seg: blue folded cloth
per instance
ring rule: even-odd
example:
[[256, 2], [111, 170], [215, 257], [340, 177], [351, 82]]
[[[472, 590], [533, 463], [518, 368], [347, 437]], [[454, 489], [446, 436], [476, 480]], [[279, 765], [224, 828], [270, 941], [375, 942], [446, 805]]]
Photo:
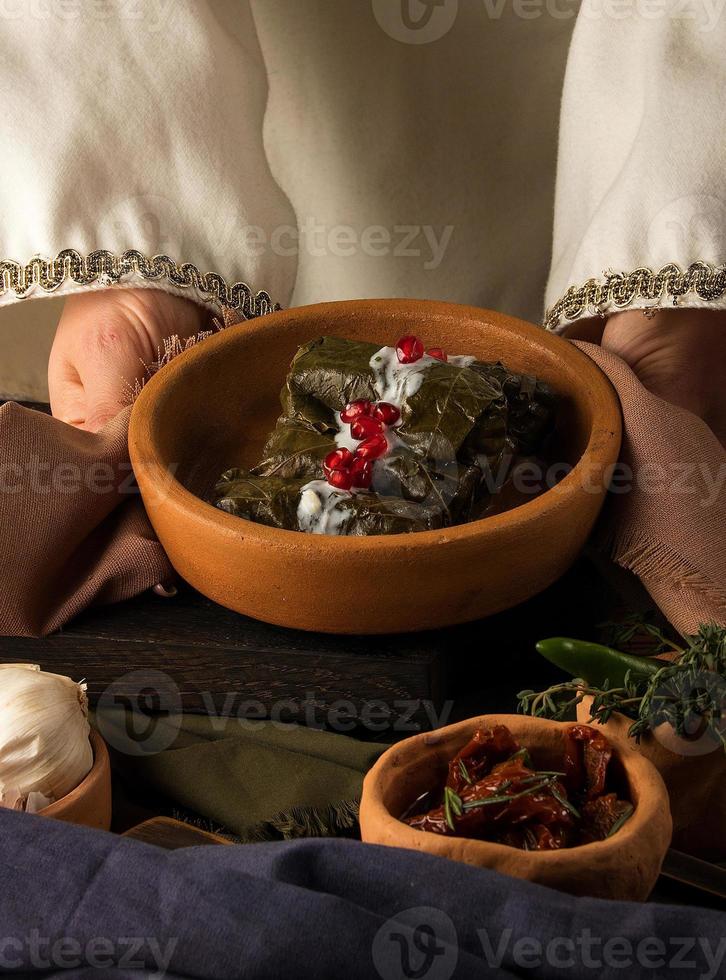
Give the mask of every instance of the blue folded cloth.
[[452, 977], [613, 978], [651, 977], [710, 980], [726, 975], [726, 915], [705, 909], [578, 899], [539, 886], [428, 855], [334, 839], [166, 851], [127, 839], [0, 809], [0, 972], [23, 977], [143, 977], [296, 980], [370, 980], [448, 980]]

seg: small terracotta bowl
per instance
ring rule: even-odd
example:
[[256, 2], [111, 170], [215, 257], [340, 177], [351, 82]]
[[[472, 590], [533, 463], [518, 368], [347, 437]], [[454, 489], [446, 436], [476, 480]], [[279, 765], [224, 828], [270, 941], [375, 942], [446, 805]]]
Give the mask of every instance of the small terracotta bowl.
[[83, 781], [72, 791], [64, 797], [40, 811], [40, 815], [96, 829], [110, 830], [112, 814], [111, 771], [107, 747], [101, 736], [92, 728], [90, 736], [95, 761], [90, 771]]
[[[282, 311], [230, 328], [178, 357], [151, 380], [137, 400], [131, 418], [129, 440], [132, 463], [150, 520], [176, 571], [204, 595], [236, 611], [282, 626], [334, 633], [387, 633], [429, 629], [478, 619], [510, 607], [541, 591], [565, 572], [580, 551], [603, 504], [609, 469], [618, 457], [621, 432], [620, 404], [607, 378], [575, 346], [522, 321], [480, 309], [435, 302], [385, 300], [325, 304]], [[554, 386], [562, 397], [556, 460], [576, 466], [552, 489], [516, 509], [462, 526], [411, 534], [369, 537], [326, 537], [270, 528], [229, 515], [204, 502], [218, 476], [229, 467], [254, 465], [280, 411], [279, 394], [297, 347], [323, 334], [390, 344], [412, 332], [449, 350], [503, 362], [514, 371], [536, 374]]]
[[615, 711], [603, 727], [590, 720], [591, 698], [586, 698], [577, 706], [578, 721], [600, 729], [613, 744], [627, 747], [637, 752], [652, 763], [662, 776], [669, 795], [674, 829], [673, 845], [678, 849], [710, 861], [722, 861], [726, 859], [726, 754], [721, 746], [706, 739], [690, 743], [679, 738], [670, 726], [665, 724], [654, 732], [648, 732], [637, 742], [627, 734], [633, 720]]
[[625, 747], [616, 746], [611, 764], [619, 793], [635, 805], [634, 813], [613, 838], [559, 851], [529, 852], [508, 846], [471, 839], [449, 837], [415, 829], [397, 819], [420, 796], [443, 780], [449, 760], [466, 744], [478, 727], [504, 724], [530, 753], [536, 766], [543, 769], [556, 769], [561, 766], [564, 750], [564, 733], [569, 724], [517, 715], [478, 717], [403, 741], [385, 752], [365, 778], [360, 811], [362, 838], [366, 842], [423, 851], [528, 880], [577, 895], [626, 900], [645, 900], [654, 886], [671, 839], [671, 821], [667, 792], [659, 773], [646, 759]]

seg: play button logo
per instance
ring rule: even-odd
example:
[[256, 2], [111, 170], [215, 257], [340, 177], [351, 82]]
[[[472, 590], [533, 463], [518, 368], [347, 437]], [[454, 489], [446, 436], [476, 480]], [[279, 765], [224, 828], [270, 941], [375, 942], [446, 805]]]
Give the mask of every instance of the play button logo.
[[458, 12], [458, 0], [372, 0], [373, 12], [380, 27], [392, 38], [403, 43], [416, 45], [431, 43], [444, 37], [452, 28]]

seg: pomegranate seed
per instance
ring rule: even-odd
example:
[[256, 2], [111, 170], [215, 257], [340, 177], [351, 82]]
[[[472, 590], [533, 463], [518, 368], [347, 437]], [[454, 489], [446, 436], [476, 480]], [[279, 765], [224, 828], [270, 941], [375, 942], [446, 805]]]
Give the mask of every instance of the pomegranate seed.
[[412, 363], [418, 361], [424, 354], [424, 346], [421, 340], [417, 336], [410, 335], [402, 338], [397, 342], [396, 348], [398, 359], [400, 363]]
[[343, 490], [350, 490], [353, 484], [353, 476], [350, 469], [332, 469], [327, 475], [328, 483], [335, 488]]
[[372, 403], [367, 400], [358, 400], [347, 404], [341, 414], [341, 418], [343, 422], [349, 423], [362, 416], [370, 416], [372, 408]]
[[351, 434], [354, 439], [359, 440], [367, 439], [382, 432], [383, 428], [382, 422], [373, 418], [362, 416], [351, 422]]
[[372, 466], [369, 460], [359, 457], [354, 460], [350, 468], [350, 472], [352, 479], [352, 486], [356, 488], [366, 489], [370, 488], [372, 480]]
[[343, 447], [329, 453], [325, 458], [323, 462], [323, 467], [326, 473], [336, 469], [345, 469], [349, 467], [353, 460], [353, 453], [348, 449]]
[[356, 457], [371, 460], [377, 459], [384, 455], [388, 449], [388, 443], [385, 436], [381, 433], [371, 437], [360, 443], [356, 451]]
[[444, 362], [448, 361], [448, 355], [442, 348], [438, 347], [434, 347], [429, 349], [426, 353], [430, 356], [434, 358]]
[[390, 403], [384, 402], [380, 402], [373, 408], [373, 417], [387, 425], [391, 426], [398, 422], [401, 416], [400, 408]]

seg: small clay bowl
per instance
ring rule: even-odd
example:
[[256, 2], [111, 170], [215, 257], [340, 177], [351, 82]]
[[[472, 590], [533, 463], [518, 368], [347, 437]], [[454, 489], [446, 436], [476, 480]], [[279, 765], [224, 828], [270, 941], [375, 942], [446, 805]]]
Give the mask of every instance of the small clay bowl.
[[694, 744], [680, 739], [669, 725], [665, 724], [658, 730], [644, 734], [638, 743], [628, 735], [633, 720], [618, 712], [614, 712], [603, 726], [589, 718], [592, 699], [587, 697], [577, 706], [578, 721], [601, 730], [613, 744], [627, 747], [640, 754], [652, 763], [662, 776], [669, 795], [674, 831], [673, 844], [675, 848], [709, 861], [722, 861], [726, 859], [726, 755], [722, 747], [706, 740]]
[[[333, 303], [285, 310], [230, 328], [176, 358], [150, 381], [136, 402], [130, 421], [129, 444], [134, 471], [153, 527], [177, 572], [204, 595], [238, 612], [281, 626], [334, 633], [390, 633], [429, 629], [478, 619], [512, 606], [543, 590], [566, 571], [582, 548], [603, 503], [609, 470], [619, 454], [621, 427], [619, 402], [606, 376], [573, 345], [534, 326], [497, 313], [439, 302], [385, 300]], [[555, 452], [557, 461], [575, 466], [554, 488], [512, 510], [461, 526], [411, 534], [368, 537], [326, 537], [266, 527], [226, 514], [205, 502], [218, 476], [230, 466], [253, 467], [280, 411], [279, 394], [297, 347], [324, 334], [390, 345], [411, 332], [454, 353], [469, 353], [486, 360], [501, 360], [515, 372], [536, 374], [556, 388], [563, 400]]]
[[363, 841], [423, 851], [524, 879], [576, 895], [626, 900], [645, 900], [653, 889], [671, 839], [671, 821], [667, 792], [658, 771], [644, 758], [626, 747], [615, 745], [611, 766], [619, 794], [633, 803], [635, 810], [623, 827], [609, 839], [558, 851], [530, 852], [499, 844], [464, 838], [449, 837], [415, 829], [397, 819], [424, 793], [442, 782], [450, 759], [467, 743], [475, 731], [482, 726], [506, 725], [523, 746], [527, 747], [538, 768], [559, 770], [563, 760], [565, 723], [517, 715], [476, 717], [431, 733], [414, 736], [386, 750], [365, 778], [359, 817]]
[[89, 773], [77, 787], [61, 799], [38, 812], [44, 816], [97, 829], [110, 830], [112, 814], [111, 771], [108, 751], [104, 741], [97, 731], [91, 729], [90, 739], [94, 756], [94, 763]]

